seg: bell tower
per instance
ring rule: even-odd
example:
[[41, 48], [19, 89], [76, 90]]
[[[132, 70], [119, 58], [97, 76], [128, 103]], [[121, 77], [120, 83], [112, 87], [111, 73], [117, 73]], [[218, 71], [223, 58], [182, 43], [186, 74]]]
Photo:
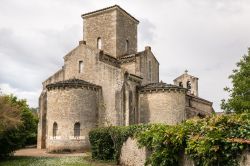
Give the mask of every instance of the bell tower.
[[175, 79], [174, 80], [174, 85], [180, 86], [188, 89], [188, 93], [192, 94], [193, 95], [198, 96], [198, 78], [191, 75], [189, 75], [187, 70], [185, 70], [184, 74], [183, 74]]
[[137, 52], [137, 26], [140, 22], [132, 16], [123, 9], [117, 5], [109, 7], [88, 13], [82, 15], [83, 21], [83, 40], [86, 41], [86, 45], [88, 45], [94, 48], [102, 50], [106, 53], [116, 58], [124, 55], [133, 54]]

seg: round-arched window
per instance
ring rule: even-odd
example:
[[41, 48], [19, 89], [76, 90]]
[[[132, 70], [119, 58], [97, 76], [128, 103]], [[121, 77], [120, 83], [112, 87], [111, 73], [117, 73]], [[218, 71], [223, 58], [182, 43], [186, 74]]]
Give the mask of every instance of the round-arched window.
[[57, 135], [58, 130], [58, 126], [56, 122], [54, 122], [53, 125], [53, 138], [55, 139]]
[[97, 49], [102, 49], [102, 42], [100, 37], [98, 37], [97, 40]]
[[181, 82], [179, 82], [179, 86], [182, 87], [183, 87], [183, 83]]
[[77, 121], [74, 125], [74, 136], [75, 138], [79, 138], [80, 136], [80, 123], [78, 122]]

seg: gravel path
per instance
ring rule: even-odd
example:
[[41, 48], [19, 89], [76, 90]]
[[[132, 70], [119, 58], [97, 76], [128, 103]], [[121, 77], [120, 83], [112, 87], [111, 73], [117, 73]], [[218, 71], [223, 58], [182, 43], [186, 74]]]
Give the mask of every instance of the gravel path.
[[64, 153], [60, 154], [56, 153], [46, 153], [46, 150], [45, 149], [29, 148], [25, 148], [23, 149], [17, 150], [14, 154], [14, 156], [22, 156], [39, 157], [60, 157], [77, 156], [89, 156], [85, 153]]

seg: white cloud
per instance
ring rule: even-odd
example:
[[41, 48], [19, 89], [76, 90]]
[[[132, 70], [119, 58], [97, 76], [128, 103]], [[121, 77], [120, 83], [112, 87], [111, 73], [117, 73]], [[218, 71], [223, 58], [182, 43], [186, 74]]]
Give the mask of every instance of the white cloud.
[[25, 99], [27, 100], [30, 107], [32, 107], [36, 108], [38, 105], [38, 99], [40, 91], [41, 90], [37, 91], [23, 91], [19, 89], [11, 87], [10, 85], [5, 83], [1, 83], [0, 86], [0, 91], [4, 94], [8, 94], [8, 95], [12, 94], [16, 96], [20, 99]]
[[214, 102], [215, 110], [219, 110], [220, 100], [228, 95], [222, 90], [226, 85], [230, 85], [228, 77], [236, 63], [247, 50], [250, 45], [250, 1], [246, 0], [166, 0], [144, 1], [146, 0], [130, 0], [126, 1], [118, 0], [101, 1], [93, 0], [76, 0], [72, 1], [66, 0], [38, 0], [34, 1], [30, 0], [1, 0], [0, 5], [0, 18], [1, 22], [0, 27], [0, 84], [7, 86], [14, 92], [20, 94], [27, 98], [31, 105], [37, 105], [38, 101], [38, 96], [42, 87], [41, 83], [63, 65], [63, 56], [77, 45], [78, 41], [82, 39], [82, 23], [81, 14], [98, 9], [116, 4], [119, 5], [141, 21], [138, 31], [138, 47], [141, 51], [146, 45], [150, 45], [155, 55], [160, 63], [160, 78], [169, 83], [187, 68], [191, 74], [200, 78], [199, 83], [200, 96], [210, 100]]

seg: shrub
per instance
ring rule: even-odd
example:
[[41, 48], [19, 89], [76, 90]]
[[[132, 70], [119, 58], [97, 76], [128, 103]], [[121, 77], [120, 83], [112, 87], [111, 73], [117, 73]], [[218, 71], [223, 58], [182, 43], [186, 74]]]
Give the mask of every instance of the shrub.
[[98, 128], [89, 132], [89, 139], [91, 144], [92, 156], [93, 159], [106, 160], [110, 160], [114, 159], [114, 144], [112, 140], [111, 136], [109, 132], [110, 128]]
[[238, 165], [237, 159], [245, 149], [249, 148], [250, 136], [250, 113], [240, 114], [222, 115], [210, 117], [203, 119], [192, 119], [177, 125], [171, 126], [163, 124], [143, 125], [123, 127], [125, 126], [101, 128], [95, 129], [90, 132], [90, 140], [92, 147], [92, 157], [97, 159], [108, 160], [115, 159], [119, 164], [119, 158], [122, 145], [127, 139], [129, 137], [136, 137], [141, 147], [142, 146], [146, 146], [151, 152], [151, 156], [147, 159], [146, 164], [154, 166], [163, 165], [178, 165], [180, 160], [181, 155], [180, 154], [184, 152], [191, 158], [192, 158], [197, 166], [207, 166], [218, 165], [229, 166]]
[[132, 137], [137, 133], [147, 128], [148, 125], [133, 125], [131, 126], [117, 126], [102, 128], [96, 128], [89, 132], [89, 137], [91, 145], [92, 154], [92, 158], [96, 159], [105, 160], [116, 160], [119, 165], [119, 158], [121, 150], [121, 148], [123, 144], [128, 138], [128, 137]]
[[0, 156], [6, 156], [12, 153], [13, 151], [26, 145], [26, 143], [34, 142], [34, 139], [36, 139], [37, 127], [38, 118], [34, 116], [34, 115], [30, 110], [25, 100], [20, 100], [16, 97], [12, 95], [0, 95], [0, 150]]

